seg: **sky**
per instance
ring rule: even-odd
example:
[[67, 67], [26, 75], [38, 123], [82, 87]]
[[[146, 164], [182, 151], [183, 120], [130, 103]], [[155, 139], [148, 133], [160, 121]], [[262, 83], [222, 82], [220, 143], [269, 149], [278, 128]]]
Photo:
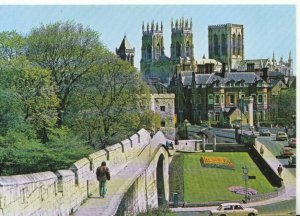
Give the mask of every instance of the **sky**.
[[193, 20], [194, 51], [196, 60], [202, 58], [204, 53], [207, 58], [208, 54], [208, 25], [222, 24], [231, 23], [244, 25], [244, 37], [245, 59], [271, 58], [274, 50], [276, 59], [279, 60], [282, 55], [286, 61], [291, 50], [295, 67], [296, 43], [296, 5], [197, 5], [193, 5], [82, 5], [10, 5], [0, 5], [0, 31], [8, 31], [15, 30], [24, 35], [28, 34], [33, 27], [37, 27], [42, 24], [53, 23], [57, 21], [61, 21], [70, 20], [90, 27], [101, 35], [100, 38], [109, 50], [114, 51], [120, 44], [125, 34], [133, 47], [135, 47], [135, 65], [138, 69], [141, 57], [142, 21], [146, 23], [151, 21], [163, 23], [164, 27], [164, 40], [165, 54], [170, 57], [171, 33], [171, 19], [177, 19], [184, 18]]

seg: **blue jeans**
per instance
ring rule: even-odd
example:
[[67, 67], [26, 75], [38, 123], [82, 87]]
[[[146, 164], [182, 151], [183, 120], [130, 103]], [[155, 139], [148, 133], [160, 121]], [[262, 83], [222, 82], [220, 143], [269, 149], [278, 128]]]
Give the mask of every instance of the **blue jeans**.
[[99, 187], [100, 197], [103, 197], [104, 198], [107, 191], [106, 185], [106, 181], [100, 180], [99, 183]]

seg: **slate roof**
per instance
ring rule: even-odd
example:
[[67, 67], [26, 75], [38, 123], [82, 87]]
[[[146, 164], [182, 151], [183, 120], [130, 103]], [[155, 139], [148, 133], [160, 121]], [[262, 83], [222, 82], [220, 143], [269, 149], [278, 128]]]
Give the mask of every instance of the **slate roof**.
[[247, 71], [247, 64], [250, 63], [254, 63], [254, 68], [257, 69], [264, 68], [268, 67], [268, 63], [270, 63], [270, 60], [268, 59], [254, 59], [252, 60], [242, 60], [239, 65], [237, 69], [239, 71]]
[[126, 36], [127, 35], [125, 35], [120, 45], [119, 50], [133, 50], [133, 49]]
[[[225, 84], [230, 81], [238, 82], [242, 80], [244, 80], [244, 82], [249, 84], [254, 83], [257, 81], [262, 80], [262, 78], [254, 73], [255, 72], [235, 72], [231, 73], [226, 73], [226, 77], [224, 78], [214, 73], [210, 74], [195, 74], [195, 77], [196, 85], [205, 84], [211, 84], [217, 80], [221, 83]], [[189, 85], [191, 85], [192, 81], [192, 72], [185, 72], [181, 74], [182, 80], [182, 82], [184, 86]]]

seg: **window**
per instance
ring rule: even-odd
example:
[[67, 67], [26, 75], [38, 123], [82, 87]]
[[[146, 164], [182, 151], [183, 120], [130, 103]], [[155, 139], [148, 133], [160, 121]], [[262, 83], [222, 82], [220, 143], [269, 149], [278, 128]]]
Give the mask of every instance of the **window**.
[[165, 112], [165, 106], [160, 106], [160, 111]]
[[214, 99], [212, 94], [209, 94], [208, 97], [208, 104], [213, 104], [213, 101]]
[[224, 101], [224, 95], [221, 95], [221, 102], [223, 105]]
[[190, 55], [190, 46], [188, 41], [186, 44], [186, 57], [189, 57]]
[[214, 35], [214, 53], [215, 55], [219, 55], [218, 40], [218, 36], [216, 35]]
[[161, 54], [161, 50], [160, 45], [158, 42], [156, 49], [156, 59], [159, 60]]
[[241, 53], [241, 36], [239, 33], [237, 41], [237, 55], [240, 55]]
[[244, 83], [243, 79], [240, 83], [240, 86], [243, 87], [245, 86]]
[[258, 95], [258, 103], [261, 104], [262, 104], [263, 100], [263, 96], [262, 95]]
[[176, 45], [176, 57], [180, 57], [181, 55], [181, 48], [179, 42], [177, 42]]
[[161, 127], [165, 127], [165, 121], [161, 121]]
[[219, 104], [220, 102], [220, 96], [219, 95], [215, 95], [215, 104]]
[[232, 42], [233, 46], [233, 55], [236, 55], [236, 36], [237, 35], [233, 34], [233, 40], [232, 38], [233, 44]]
[[225, 55], [226, 53], [226, 48], [227, 50], [226, 43], [226, 39], [224, 34], [223, 33], [221, 39], [222, 37], [221, 41], [222, 39], [222, 54]]
[[230, 104], [234, 104], [234, 95], [230, 95], [229, 97], [230, 101]]
[[147, 59], [151, 59], [151, 47], [152, 46], [148, 45], [147, 50]]
[[215, 112], [215, 121], [219, 121], [220, 119], [220, 112]]

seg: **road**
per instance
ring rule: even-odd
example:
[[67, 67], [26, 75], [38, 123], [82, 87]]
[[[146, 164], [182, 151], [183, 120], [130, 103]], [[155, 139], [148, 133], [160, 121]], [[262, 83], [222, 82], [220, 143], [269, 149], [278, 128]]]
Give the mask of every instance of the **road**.
[[[281, 149], [285, 146], [288, 146], [288, 142], [286, 141], [276, 141], [275, 136], [273, 133], [271, 137], [258, 137], [258, 141], [264, 145], [273, 155], [277, 156], [281, 155], [280, 154]], [[283, 166], [286, 167], [291, 174], [296, 177], [296, 168], [294, 167], [289, 167], [288, 164], [288, 158], [279, 158], [278, 156], [278, 159]], [[293, 149], [294, 153], [295, 155], [296, 153], [296, 148]]]

